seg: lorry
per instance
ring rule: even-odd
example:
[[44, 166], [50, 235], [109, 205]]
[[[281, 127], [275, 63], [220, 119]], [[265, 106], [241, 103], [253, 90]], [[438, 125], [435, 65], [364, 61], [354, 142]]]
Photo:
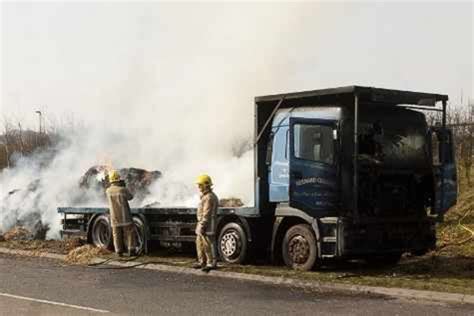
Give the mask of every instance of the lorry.
[[[251, 207], [223, 207], [218, 209], [216, 241], [220, 260], [229, 263], [242, 263], [260, 256], [299, 270], [310, 270], [319, 267], [330, 259], [361, 259], [386, 264], [398, 262], [403, 253], [421, 255], [434, 248], [436, 243], [436, 225], [457, 201], [457, 182], [453, 135], [446, 125], [447, 95], [357, 86], [342, 87], [255, 97], [254, 164], [255, 205]], [[133, 219], [137, 227], [138, 247], [148, 253], [150, 241], [158, 241], [161, 246], [182, 246], [195, 241], [196, 209], [179, 207], [132, 208]], [[62, 235], [83, 235], [89, 242], [102, 247], [112, 247], [111, 231], [107, 207], [59, 207], [58, 211], [62, 216]], [[440, 121], [429, 127], [426, 113], [435, 113]]]

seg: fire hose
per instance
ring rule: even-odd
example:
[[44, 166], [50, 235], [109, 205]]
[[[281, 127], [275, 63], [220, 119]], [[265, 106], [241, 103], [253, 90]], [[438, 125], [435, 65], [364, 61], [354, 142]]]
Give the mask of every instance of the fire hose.
[[[120, 266], [103, 266], [112, 261], [125, 263], [130, 262], [132, 262], [136, 260], [143, 255], [143, 247], [141, 247], [135, 256], [133, 256], [127, 259], [108, 258], [100, 262], [93, 263], [87, 264], [87, 267], [98, 269], [128, 269], [146, 265], [149, 264], [167, 264], [167, 262], [163, 261], [154, 260], [150, 261], [142, 262], [132, 265]], [[138, 229], [134, 224], [135, 229], [135, 233], [138, 235], [139, 234]]]
[[87, 267], [92, 268], [99, 269], [114, 270], [129, 269], [150, 264], [167, 264], [170, 263], [165, 261], [151, 260], [153, 261], [140, 262], [136, 264], [132, 265], [120, 266], [110, 266], [104, 265], [112, 261], [125, 263], [127, 262], [131, 262], [137, 260], [141, 255], [141, 254], [128, 259], [120, 259], [110, 258], [100, 262], [88, 264], [87, 263]]

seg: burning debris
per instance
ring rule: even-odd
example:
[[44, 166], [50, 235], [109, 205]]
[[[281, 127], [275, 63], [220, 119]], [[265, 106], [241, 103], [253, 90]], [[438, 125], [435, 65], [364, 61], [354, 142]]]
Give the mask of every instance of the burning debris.
[[[45, 194], [41, 188], [44, 184], [41, 179], [35, 179], [24, 187], [10, 190], [1, 200], [0, 209], [0, 213], [2, 220], [0, 230], [0, 241], [4, 240], [9, 241], [24, 241], [35, 240], [44, 241], [49, 228], [44, 222], [41, 215], [45, 211], [41, 209], [41, 203], [42, 195]], [[151, 200], [145, 206], [146, 198], [150, 198], [150, 188], [153, 183], [161, 178], [162, 174], [160, 171], [152, 171], [136, 168], [123, 168], [118, 170], [121, 177], [129, 189], [134, 195], [133, 202], [142, 207], [161, 207], [161, 201]], [[88, 169], [79, 180], [78, 186], [81, 193], [74, 198], [74, 204], [79, 205], [93, 201], [106, 203], [105, 194], [105, 189], [109, 186], [108, 175], [109, 167], [105, 165], [97, 165]], [[240, 198], [231, 197], [222, 199], [218, 202], [220, 207], [240, 207], [244, 205]], [[71, 247], [67, 246], [66, 249], [73, 249]], [[76, 247], [82, 245], [77, 243]]]
[[[9, 230], [3, 237], [8, 240], [29, 240], [33, 239], [44, 240], [49, 227], [42, 222], [41, 214], [45, 211], [40, 208], [42, 196], [45, 192], [40, 188], [44, 185], [41, 179], [35, 179], [23, 188], [15, 188], [7, 192], [5, 196], [1, 197], [0, 212], [2, 220], [0, 229]], [[83, 190], [83, 194], [76, 198], [75, 203], [80, 204], [90, 201], [101, 201], [105, 202], [105, 190], [109, 185], [107, 172], [109, 167], [102, 165], [90, 167], [83, 176], [79, 179], [79, 188]], [[150, 192], [149, 188], [155, 181], [161, 177], [161, 172], [157, 171], [148, 171], [143, 169], [133, 168], [123, 168], [118, 170], [122, 178], [129, 189], [135, 196], [134, 201], [140, 204]], [[27, 205], [24, 201], [29, 201]]]
[[[141, 201], [150, 193], [149, 188], [155, 181], [162, 177], [162, 173], [159, 171], [149, 171], [137, 168], [123, 168], [118, 170], [119, 174], [127, 186], [127, 187], [135, 197], [135, 201]], [[105, 189], [109, 186], [108, 175], [108, 171], [110, 167], [103, 165], [98, 165], [89, 168], [79, 181], [79, 187], [88, 191], [98, 192], [105, 199]]]
[[109, 169], [107, 166], [99, 165], [98, 166], [94, 166], [88, 169], [83, 176], [79, 179], [79, 187], [84, 189], [97, 191], [101, 191], [105, 190], [107, 186], [106, 180], [107, 170]]
[[219, 200], [219, 206], [222, 207], [242, 207], [244, 204], [241, 199], [233, 197], [229, 198], [223, 198]]
[[49, 227], [42, 222], [41, 217], [41, 210], [38, 209], [39, 194], [39, 188], [41, 184], [40, 178], [32, 181], [24, 188], [19, 188], [9, 191], [6, 196], [2, 197], [0, 207], [0, 214], [2, 221], [0, 229], [0, 233], [2, 233], [1, 229], [10, 230], [5, 233], [4, 234], [5, 239], [10, 240], [6, 237], [11, 235], [14, 240], [41, 239], [45, 239]]
[[[21, 221], [18, 221], [16, 226], [15, 226], [3, 234], [3, 239], [7, 241], [14, 240], [45, 240], [46, 234], [49, 228], [47, 225], [43, 225], [40, 219], [30, 219], [30, 223], [34, 221], [34, 224], [26, 226], [21, 225]], [[36, 217], [35, 215], [30, 217]]]
[[9, 241], [10, 240], [45, 240], [47, 232], [49, 229], [48, 225], [44, 225], [41, 220], [39, 213], [31, 213], [21, 217], [21, 219], [16, 219], [14, 226], [5, 232], [2, 236], [3, 240]]
[[16, 240], [30, 240], [34, 239], [34, 234], [25, 228], [20, 226], [16, 226], [11, 229], [4, 234], [3, 233], [3, 238], [5, 241]]

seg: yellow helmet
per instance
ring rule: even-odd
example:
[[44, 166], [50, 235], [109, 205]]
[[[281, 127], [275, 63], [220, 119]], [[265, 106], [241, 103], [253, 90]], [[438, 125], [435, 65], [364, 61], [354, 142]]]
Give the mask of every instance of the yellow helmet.
[[111, 183], [115, 182], [119, 182], [121, 180], [120, 175], [117, 170], [110, 170], [108, 174], [109, 178], [109, 182]]
[[213, 184], [210, 176], [206, 174], [201, 174], [203, 175], [199, 175], [196, 180], [196, 184], [198, 184], [212, 186]]

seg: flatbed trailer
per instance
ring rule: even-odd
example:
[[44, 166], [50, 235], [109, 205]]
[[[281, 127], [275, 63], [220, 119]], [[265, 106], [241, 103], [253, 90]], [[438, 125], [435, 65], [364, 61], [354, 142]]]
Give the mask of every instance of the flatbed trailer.
[[[150, 241], [158, 241], [164, 246], [180, 248], [184, 243], [194, 243], [196, 238], [194, 231], [196, 226], [196, 208], [176, 207], [170, 208], [163, 207], [159, 208], [131, 208], [132, 217], [137, 229], [136, 233], [137, 247], [148, 254]], [[242, 254], [247, 254], [246, 250], [252, 242], [252, 227], [258, 225], [259, 213], [254, 207], [224, 207], [217, 210], [217, 228], [223, 238], [230, 241], [219, 249], [219, 252], [226, 253], [229, 261], [242, 262], [246, 259]], [[63, 226], [61, 237], [78, 236], [86, 238], [88, 242], [104, 248], [112, 249], [112, 243], [109, 213], [109, 209], [105, 207], [59, 207], [58, 211], [63, 217], [61, 221]]]

